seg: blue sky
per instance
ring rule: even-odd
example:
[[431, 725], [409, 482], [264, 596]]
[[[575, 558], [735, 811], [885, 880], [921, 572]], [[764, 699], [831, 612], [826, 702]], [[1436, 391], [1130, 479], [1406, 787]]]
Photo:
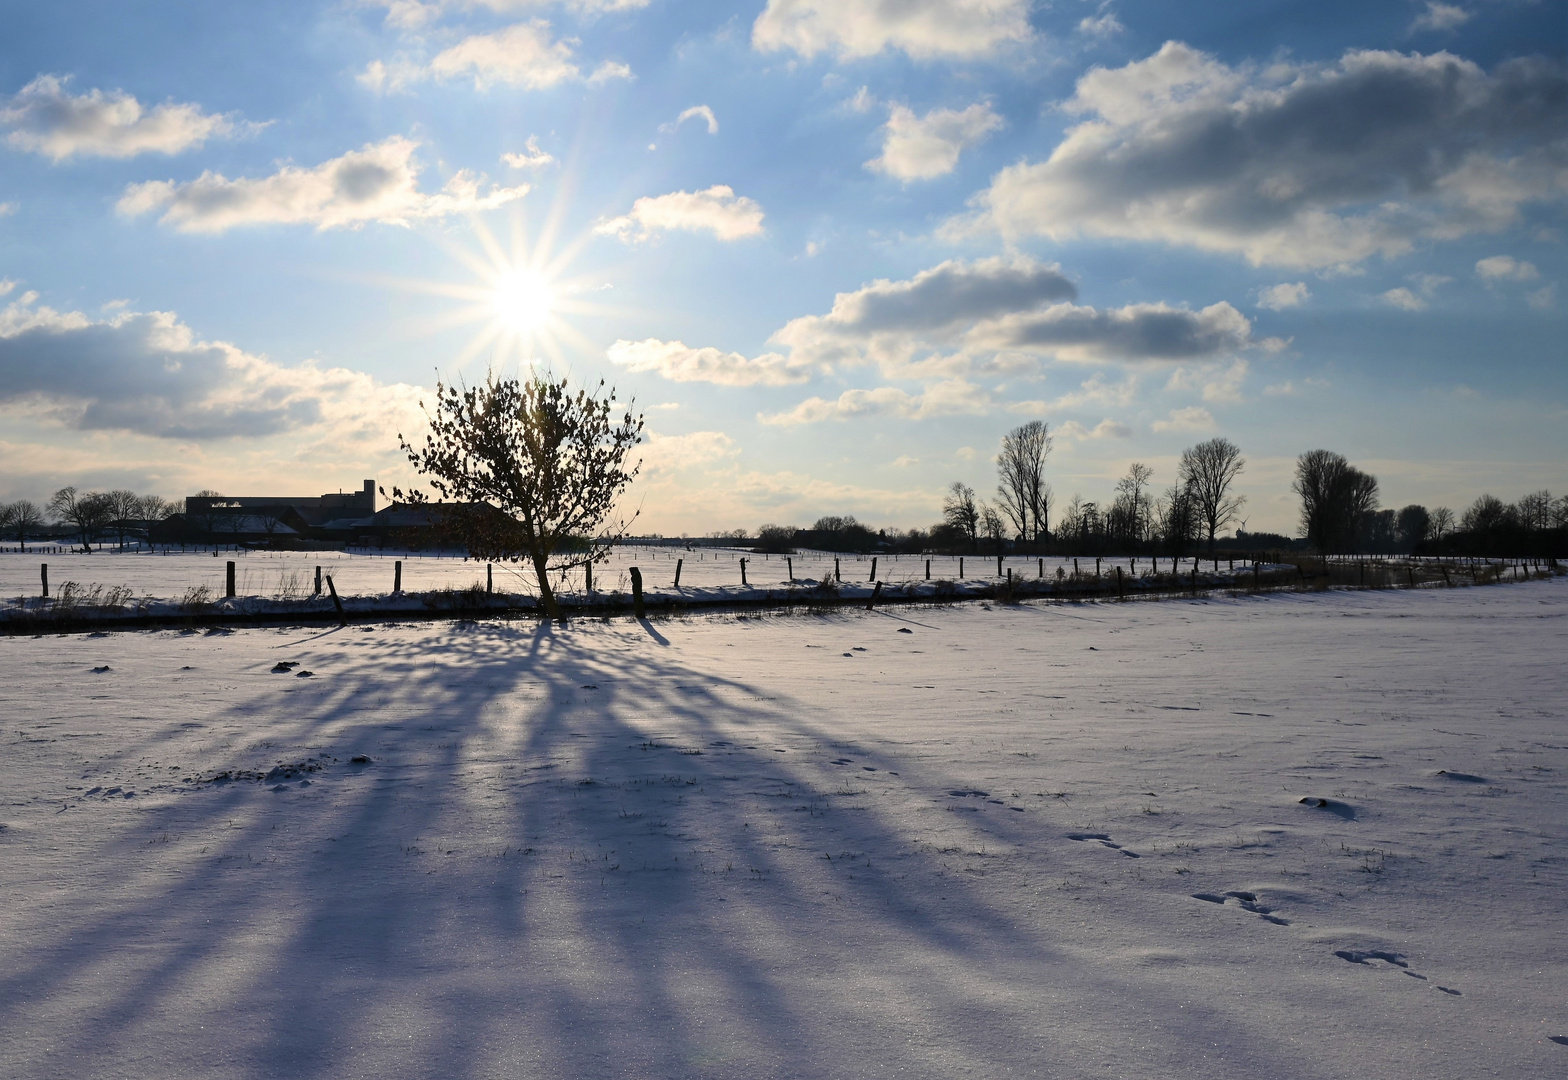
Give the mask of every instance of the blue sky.
[[1479, 494], [1568, 488], [1568, 220], [1568, 23], [1558, 5], [1520, 1], [1201, 4], [1003, 0], [406, 0], [222, 5], [158, 3], [12, 5], [0, 65], [0, 498], [39, 497], [60, 486], [299, 493], [410, 480], [395, 435], [419, 429], [418, 399], [435, 381], [535, 362], [636, 395], [652, 431], [635, 494], [646, 530], [697, 533], [850, 512], [878, 526], [929, 525], [951, 479], [994, 488], [993, 456], [1007, 428], [1042, 418], [1056, 436], [1049, 477], [1058, 498], [1106, 499], [1129, 462], [1146, 461], [1166, 485], [1183, 446], [1222, 433], [1244, 449], [1248, 528], [1295, 531], [1289, 475], [1297, 453], [1324, 445], [1380, 476], [1384, 504], [1463, 505]]

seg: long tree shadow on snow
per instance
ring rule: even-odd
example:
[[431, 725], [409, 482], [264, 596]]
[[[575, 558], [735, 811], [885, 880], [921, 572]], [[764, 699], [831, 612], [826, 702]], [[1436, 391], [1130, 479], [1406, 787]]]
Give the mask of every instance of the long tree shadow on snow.
[[[9, 1024], [66, 999], [84, 982], [101, 988], [91, 1010], [62, 1034], [61, 1054], [113, 1059], [155, 1030], [172, 1032], [168, 1010], [192, 1007], [192, 986], [229, 1022], [222, 1057], [238, 1075], [333, 1076], [371, 1071], [464, 1077], [532, 1067], [557, 1075], [840, 1075], [843, 1062], [832, 1048], [846, 1038], [885, 1044], [880, 1056], [929, 1076], [988, 1069], [1006, 1075], [1095, 1036], [1084, 1027], [1043, 1028], [1047, 1010], [1017, 990], [1041, 989], [1137, 1014], [1171, 1044], [1198, 1038], [1235, 1047], [1241, 1037], [1219, 1013], [1083, 962], [1051, 938], [1021, 928], [984, 877], [951, 873], [871, 796], [887, 790], [892, 804], [943, 791], [955, 778], [856, 748], [857, 772], [831, 763], [844, 753], [836, 731], [792, 700], [767, 701], [762, 689], [681, 664], [636, 624], [483, 624], [340, 638], [341, 659], [299, 714], [262, 720], [268, 742], [337, 757], [312, 788], [270, 793], [253, 784], [189, 792], [178, 810], [190, 830], [235, 821], [178, 877], [136, 871], [134, 862], [164, 818], [124, 831], [94, 858], [128, 867], [131, 897], [55, 914], [74, 923], [70, 949], [20, 958], [0, 980], [0, 1015]], [[116, 951], [127, 926], [163, 947], [131, 962]], [[278, 826], [314, 834], [276, 861]], [[1256, 1046], [1249, 1059], [1285, 1066], [1284, 1049]], [[992, 835], [1040, 827], [1000, 819]], [[255, 722], [261, 706], [252, 700], [231, 711]]]

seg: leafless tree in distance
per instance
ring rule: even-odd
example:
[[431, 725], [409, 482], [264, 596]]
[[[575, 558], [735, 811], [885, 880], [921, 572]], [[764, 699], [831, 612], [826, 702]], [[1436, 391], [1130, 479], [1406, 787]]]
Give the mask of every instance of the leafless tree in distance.
[[142, 498], [132, 491], [124, 489], [116, 489], [105, 494], [110, 518], [110, 527], [116, 532], [119, 547], [123, 550], [126, 544], [127, 537], [141, 516]]
[[1357, 529], [1364, 516], [1377, 508], [1378, 486], [1375, 478], [1351, 465], [1342, 455], [1326, 450], [1314, 450], [1303, 454], [1298, 460], [1293, 489], [1302, 499], [1302, 528], [1315, 549], [1325, 554], [1352, 543]]
[[1140, 543], [1148, 536], [1153, 520], [1153, 507], [1149, 487], [1154, 473], [1152, 468], [1142, 463], [1134, 462], [1117, 484], [1117, 495], [1111, 510], [1113, 531], [1122, 539]]
[[8, 504], [5, 527], [14, 530], [19, 545], [24, 552], [28, 534], [36, 535], [38, 531], [46, 522], [45, 510], [30, 501], [23, 499]]
[[1431, 511], [1429, 527], [1429, 536], [1434, 539], [1441, 539], [1453, 531], [1455, 523], [1455, 515], [1449, 507], [1437, 507]]
[[[398, 438], [410, 461], [443, 498], [486, 507], [455, 512], [454, 522], [474, 558], [532, 563], [542, 604], [550, 618], [560, 618], [560, 608], [550, 584], [550, 574], [599, 561], [631, 521], [609, 519], [618, 498], [640, 469], [640, 461], [627, 469], [627, 455], [641, 439], [644, 419], [628, 410], [617, 420], [615, 392], [601, 381], [596, 389], [571, 391], [568, 381], [534, 375], [522, 380], [490, 374], [482, 385], [470, 388], [438, 384], [435, 411], [425, 410], [431, 429], [422, 447]], [[428, 502], [423, 492], [412, 492], [409, 501]]]
[[976, 502], [974, 489], [960, 481], [954, 481], [949, 487], [943, 503], [942, 512], [945, 522], [963, 535], [970, 543], [972, 550], [978, 550], [980, 512]]
[[1246, 463], [1238, 447], [1223, 437], [1217, 437], [1186, 449], [1182, 454], [1178, 468], [1178, 486], [1186, 489], [1192, 498], [1206, 531], [1209, 551], [1213, 553], [1217, 532], [1233, 522], [1246, 497], [1232, 494], [1231, 487]]
[[1045, 422], [1036, 420], [1020, 426], [1005, 434], [998, 460], [998, 503], [1020, 539], [1038, 541], [1048, 536], [1050, 489], [1044, 478], [1044, 464], [1052, 448], [1052, 440]]
[[84, 552], [91, 553], [91, 540], [112, 521], [112, 510], [109, 497], [102, 493], [80, 493], [73, 485], [55, 491], [48, 505], [49, 512], [59, 521], [73, 527], [83, 545]]

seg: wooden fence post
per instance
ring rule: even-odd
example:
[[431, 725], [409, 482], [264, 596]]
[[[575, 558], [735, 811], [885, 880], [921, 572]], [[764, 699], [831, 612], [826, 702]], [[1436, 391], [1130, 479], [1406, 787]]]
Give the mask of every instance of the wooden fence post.
[[1125, 596], [1123, 573], [1122, 569], [1119, 565], [1116, 567], [1117, 577], [1117, 584], [1119, 599], [1124, 600]]
[[396, 560], [394, 564], [394, 594], [399, 594], [402, 590], [401, 584], [402, 570], [402, 560]]
[[875, 555], [872, 560], [870, 575], [867, 581], [876, 581], [876, 573], [878, 560]]
[[748, 584], [746, 570], [747, 559], [743, 557], [739, 561], [741, 578], [743, 587], [748, 587]]
[[1043, 568], [1043, 557], [1038, 560], [1038, 569], [1037, 578], [1043, 579], [1044, 575]]
[[961, 555], [959, 558], [959, 570], [958, 577], [960, 581], [964, 578], [964, 559]]
[[1003, 575], [1003, 556], [998, 553], [997, 560], [997, 574], [1000, 579]]
[[42, 598], [48, 598], [49, 594], [47, 563], [41, 563]]
[[683, 558], [678, 558], [674, 578], [674, 588], [680, 588], [680, 580], [683, 563]]
[[636, 618], [641, 619], [645, 617], [642, 575], [639, 567], [633, 566], [630, 570], [633, 598], [634, 614]]
[[931, 561], [928, 557], [925, 561], [925, 580], [930, 580], [931, 576]]
[[585, 566], [585, 592], [591, 594], [593, 590], [592, 575], [592, 561], [590, 560]]
[[493, 594], [493, 564], [487, 563], [486, 574], [486, 591], [487, 595]]
[[226, 565], [226, 597], [231, 598], [235, 597], [236, 593], [236, 570], [234, 561], [228, 561]]
[[842, 580], [841, 576], [840, 559], [837, 555], [834, 558], [834, 579], [836, 583]]
[[794, 582], [793, 566], [791, 557], [786, 557], [788, 571], [788, 575], [790, 583]]
[[315, 568], [314, 595], [320, 597], [322, 590], [322, 567], [318, 564]]
[[1101, 557], [1096, 557], [1096, 580], [1099, 581], [1101, 576]]
[[875, 604], [879, 597], [882, 590], [882, 582], [877, 582], [874, 587], [872, 595], [868, 600], [867, 611], [873, 610]]
[[340, 618], [340, 623], [346, 625], [346, 618], [341, 601], [336, 591], [334, 582], [331, 575], [327, 575], [326, 580], [332, 601]]

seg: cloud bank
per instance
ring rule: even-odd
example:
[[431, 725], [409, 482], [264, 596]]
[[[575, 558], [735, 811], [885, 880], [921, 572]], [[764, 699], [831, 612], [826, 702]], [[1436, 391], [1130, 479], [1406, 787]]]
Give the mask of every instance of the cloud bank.
[[1010, 241], [1042, 235], [1056, 240], [1087, 236], [1153, 241], [1242, 256], [1253, 264], [1310, 268], [1347, 267], [1375, 255], [1396, 257], [1423, 243], [1499, 231], [1517, 222], [1524, 206], [1568, 197], [1568, 74], [1558, 61], [1519, 58], [1490, 71], [1450, 54], [1348, 51], [1337, 63], [1231, 67], [1176, 41], [1151, 56], [1115, 69], [1095, 68], [1081, 78], [1065, 110], [1089, 117], [1071, 129], [1046, 161], [1006, 167], [974, 201], [975, 214], [948, 223], [948, 235], [993, 229]]
[[220, 440], [261, 437], [331, 425], [335, 437], [349, 443], [358, 438], [385, 439], [396, 423], [414, 416], [415, 387], [381, 385], [364, 373], [305, 364], [286, 367], [227, 343], [203, 341], [171, 312], [123, 312], [103, 321], [39, 305], [30, 291], [0, 310], [0, 408], [27, 412], [76, 430], [128, 432], [165, 439]]

